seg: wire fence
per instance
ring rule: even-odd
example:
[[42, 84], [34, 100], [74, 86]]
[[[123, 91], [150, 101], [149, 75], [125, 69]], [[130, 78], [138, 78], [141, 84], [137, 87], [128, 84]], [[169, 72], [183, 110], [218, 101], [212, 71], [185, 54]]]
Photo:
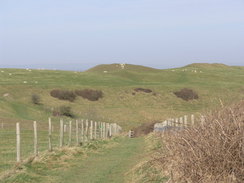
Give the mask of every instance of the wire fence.
[[103, 139], [107, 139], [120, 133], [121, 133], [122, 129], [120, 126], [115, 123], [96, 122], [89, 120], [81, 120], [65, 121], [61, 119], [60, 121], [53, 121], [50, 119], [45, 122], [34, 122], [14, 123], [0, 122], [0, 176], [4, 171], [8, 170], [16, 164], [30, 157], [38, 156], [39, 153], [46, 150], [51, 151], [56, 148], [61, 148], [64, 146], [80, 146], [93, 140]]

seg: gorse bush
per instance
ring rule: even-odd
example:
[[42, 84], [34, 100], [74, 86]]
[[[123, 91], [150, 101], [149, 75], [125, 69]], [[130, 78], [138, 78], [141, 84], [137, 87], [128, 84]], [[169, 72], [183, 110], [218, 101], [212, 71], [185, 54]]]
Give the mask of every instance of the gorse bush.
[[51, 96], [57, 98], [61, 100], [67, 100], [73, 102], [76, 98], [76, 96], [74, 92], [73, 91], [63, 90], [55, 89], [51, 91], [50, 94]]
[[103, 92], [99, 90], [85, 89], [83, 90], [75, 90], [75, 94], [91, 101], [96, 101], [103, 97]]
[[234, 106], [223, 108], [219, 111], [215, 111], [205, 116], [201, 120], [198, 125], [179, 131], [172, 131], [163, 135], [162, 141], [163, 147], [159, 152], [159, 156], [155, 157], [155, 163], [161, 166], [162, 170], [166, 170], [171, 173], [172, 182], [204, 183], [213, 183], [217, 182], [230, 183], [239, 183], [244, 182], [244, 101]]
[[199, 97], [197, 93], [191, 89], [185, 88], [184, 88], [179, 91], [174, 92], [175, 95], [180, 98], [187, 101], [195, 99], [198, 99]]

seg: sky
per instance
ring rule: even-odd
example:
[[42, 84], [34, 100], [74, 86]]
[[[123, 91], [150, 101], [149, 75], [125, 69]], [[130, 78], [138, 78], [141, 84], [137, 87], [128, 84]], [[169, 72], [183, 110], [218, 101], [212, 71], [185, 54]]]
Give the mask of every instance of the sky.
[[124, 63], [143, 65], [160, 68], [170, 68], [182, 66], [192, 63], [204, 62], [211, 63], [223, 63], [229, 65], [244, 65], [244, 0], [43, 0], [39, 1], [33, 0], [0, 0], [0, 67], [56, 68], [61, 69], [77, 69], [82, 70], [97, 64]]

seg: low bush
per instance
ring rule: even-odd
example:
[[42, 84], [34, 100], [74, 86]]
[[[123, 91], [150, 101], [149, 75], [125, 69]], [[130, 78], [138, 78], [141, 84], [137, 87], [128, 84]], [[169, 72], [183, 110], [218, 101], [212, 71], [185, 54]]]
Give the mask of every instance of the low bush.
[[213, 112], [203, 117], [198, 125], [179, 131], [172, 131], [163, 135], [162, 140], [163, 147], [159, 152], [159, 156], [155, 157], [155, 163], [161, 166], [162, 170], [167, 170], [167, 171], [171, 177], [172, 182], [183, 182], [194, 183], [198, 182], [205, 183], [214, 183], [218, 182], [229, 183], [237, 183], [244, 182], [244, 105], [244, 100], [242, 102], [231, 107], [222, 108], [221, 110]]
[[42, 104], [41, 103], [41, 99], [39, 95], [35, 94], [33, 94], [31, 98], [33, 104], [38, 105]]
[[139, 92], [151, 93], [153, 91], [151, 89], [139, 88], [135, 88], [134, 91]]
[[91, 101], [96, 101], [103, 97], [103, 92], [99, 90], [85, 89], [83, 90], [75, 90], [75, 94]]
[[68, 116], [66, 117], [74, 118], [75, 116], [71, 110], [71, 107], [67, 106], [61, 106], [59, 109], [59, 114], [62, 116]]
[[76, 98], [76, 96], [74, 92], [73, 91], [63, 90], [57, 89], [55, 89], [51, 91], [50, 94], [52, 97], [57, 98], [61, 100], [67, 100], [73, 102]]
[[180, 98], [186, 101], [192, 100], [194, 99], [198, 99], [199, 97], [197, 93], [191, 89], [185, 88], [184, 88], [179, 91], [174, 92], [175, 95]]

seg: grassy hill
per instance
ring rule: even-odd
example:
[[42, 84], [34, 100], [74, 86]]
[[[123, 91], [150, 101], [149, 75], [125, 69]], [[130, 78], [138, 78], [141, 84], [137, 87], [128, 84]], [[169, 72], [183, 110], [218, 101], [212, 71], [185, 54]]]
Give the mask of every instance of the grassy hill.
[[[244, 67], [236, 67], [214, 64], [193, 64], [180, 68], [162, 70], [150, 68], [142, 66], [130, 65], [110, 64], [112, 65], [100, 65], [83, 72], [62, 71], [52, 70], [6, 69], [0, 69], [0, 120], [6, 122], [27, 121], [31, 120], [46, 121], [49, 116], [52, 116], [52, 111], [61, 106], [70, 106], [75, 115], [80, 118], [109, 121], [116, 121], [123, 127], [127, 129], [134, 127], [142, 123], [149, 122], [153, 120], [160, 120], [170, 116], [176, 116], [188, 113], [195, 113], [211, 109], [219, 106], [221, 101], [225, 104], [229, 104], [244, 98]], [[86, 89], [86, 88], [93, 89], [102, 90], [105, 96], [98, 101], [89, 101], [80, 97], [73, 102], [66, 101], [57, 99], [50, 96], [51, 89], [63, 89], [67, 90]], [[199, 96], [199, 100], [185, 101], [177, 97], [172, 93], [183, 88], [190, 88], [197, 92]], [[40, 96], [42, 105], [34, 105], [31, 100], [32, 94], [36, 94]], [[153, 93], [135, 92], [134, 88], [142, 88], [151, 89]]]

